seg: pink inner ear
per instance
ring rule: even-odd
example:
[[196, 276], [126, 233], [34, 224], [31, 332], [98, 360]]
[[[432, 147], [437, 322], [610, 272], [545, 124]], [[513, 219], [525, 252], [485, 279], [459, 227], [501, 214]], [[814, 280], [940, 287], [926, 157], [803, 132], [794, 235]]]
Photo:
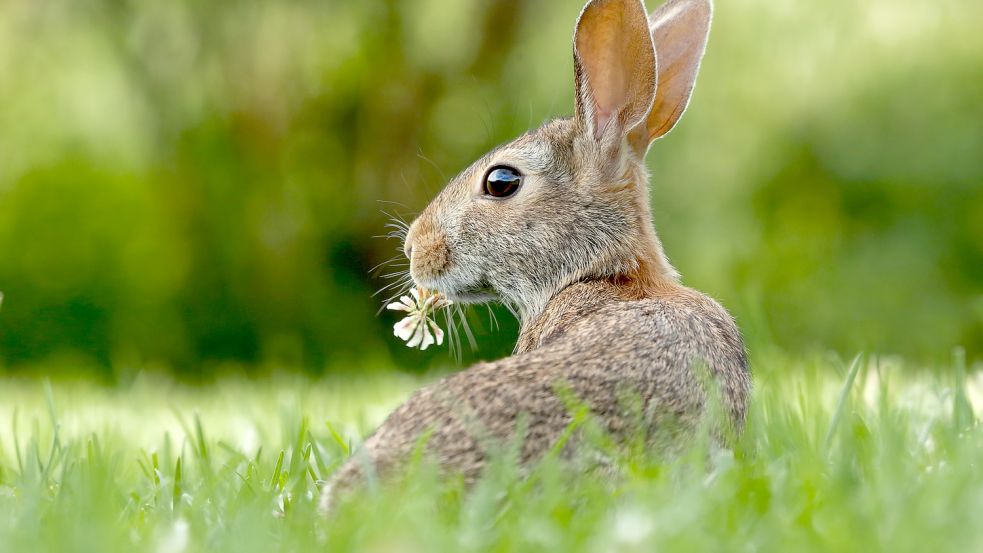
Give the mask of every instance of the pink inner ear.
[[600, 140], [610, 126], [642, 121], [649, 110], [654, 93], [655, 71], [654, 49], [649, 31], [649, 22], [641, 0], [590, 0], [581, 15], [574, 35], [574, 45], [578, 64], [578, 99], [585, 103], [577, 109], [587, 108], [583, 116], [592, 123], [594, 138]]
[[651, 18], [650, 27], [658, 58], [658, 90], [647, 122], [649, 142], [669, 132], [675, 125], [688, 105], [705, 48], [712, 11], [710, 0], [669, 0], [654, 12]]
[[611, 109], [605, 109], [595, 103], [596, 106], [595, 113], [596, 122], [595, 127], [595, 138], [599, 140], [602, 137], [611, 117]]

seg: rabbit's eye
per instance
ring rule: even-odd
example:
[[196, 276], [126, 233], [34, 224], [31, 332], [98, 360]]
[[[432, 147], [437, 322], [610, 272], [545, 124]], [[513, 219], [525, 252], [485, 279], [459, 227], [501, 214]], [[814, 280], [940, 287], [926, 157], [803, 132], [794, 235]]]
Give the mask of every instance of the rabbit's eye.
[[522, 178], [518, 171], [512, 168], [503, 166], [491, 168], [486, 177], [484, 185], [485, 194], [497, 198], [504, 198], [513, 195], [518, 189], [521, 183]]

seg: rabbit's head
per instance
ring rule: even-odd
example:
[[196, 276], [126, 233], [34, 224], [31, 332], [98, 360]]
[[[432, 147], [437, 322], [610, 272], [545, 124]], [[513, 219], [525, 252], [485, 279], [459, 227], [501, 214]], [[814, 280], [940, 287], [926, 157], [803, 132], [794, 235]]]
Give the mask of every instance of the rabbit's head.
[[403, 247], [411, 262], [411, 276], [419, 286], [435, 289], [458, 301], [482, 301], [497, 297], [517, 309], [524, 318], [539, 312], [554, 294], [573, 282], [590, 278], [614, 279], [639, 296], [678, 277], [666, 259], [651, 222], [644, 156], [650, 144], [673, 128], [688, 103], [705, 46], [711, 15], [710, 0], [670, 0], [647, 18], [642, 0], [592, 0], [585, 6], [577, 22], [574, 37], [576, 112], [573, 118], [555, 120], [489, 152], [453, 179], [412, 224]]

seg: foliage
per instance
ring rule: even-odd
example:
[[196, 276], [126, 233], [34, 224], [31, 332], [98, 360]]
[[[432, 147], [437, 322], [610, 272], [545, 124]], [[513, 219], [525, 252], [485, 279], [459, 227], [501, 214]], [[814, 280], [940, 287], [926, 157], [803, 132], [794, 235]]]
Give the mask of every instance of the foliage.
[[[9, 368], [93, 365], [112, 377], [148, 363], [194, 373], [215, 371], [226, 363], [269, 363], [321, 371], [361, 364], [366, 355], [407, 366], [446, 361], [441, 353], [411, 356], [388, 336], [392, 319], [375, 317], [379, 304], [370, 294], [386, 282], [368, 271], [394, 253], [396, 244], [371, 238], [384, 232], [385, 210], [412, 216], [451, 174], [494, 145], [548, 118], [569, 113], [572, 103], [570, 32], [582, 0], [489, 2], [428, 0], [236, 2], [63, 1], [0, 3], [0, 282], [7, 297], [0, 323], [0, 363]], [[752, 342], [777, 342], [786, 348], [895, 351], [926, 357], [961, 343], [974, 359], [983, 349], [983, 136], [980, 132], [983, 36], [976, 29], [983, 7], [973, 0], [780, 3], [754, 0], [719, 3], [708, 52], [692, 105], [681, 126], [650, 153], [657, 227], [687, 283], [712, 293], [736, 313]], [[503, 333], [479, 336], [485, 357], [508, 352], [516, 325], [502, 312]]]

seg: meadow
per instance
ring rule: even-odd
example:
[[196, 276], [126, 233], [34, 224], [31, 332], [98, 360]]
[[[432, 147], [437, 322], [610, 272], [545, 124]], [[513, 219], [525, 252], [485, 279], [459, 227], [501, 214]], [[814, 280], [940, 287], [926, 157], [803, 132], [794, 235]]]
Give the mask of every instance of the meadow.
[[685, 283], [719, 300], [736, 317], [751, 355], [756, 390], [745, 433], [730, 449], [713, 448], [696, 435], [690, 449], [672, 459], [638, 447], [598, 449], [620, 476], [605, 479], [550, 458], [521, 479], [505, 450], [476, 489], [440, 481], [422, 460], [393, 486], [372, 486], [327, 520], [315, 513], [319, 485], [413, 389], [449, 372], [512, 352], [519, 323], [501, 306], [471, 314], [477, 348], [410, 350], [392, 336], [392, 313], [378, 314], [402, 244], [382, 238], [391, 216], [411, 220], [453, 175], [502, 142], [573, 109], [572, 27], [585, 0], [312, 0], [219, 2], [86, 0], [0, 1], [0, 442], [0, 553], [48, 551], [148, 552], [349, 551], [952, 551], [983, 550], [983, 429], [983, 132], [983, 3], [976, 0], [718, 0], [700, 77], [684, 119], [648, 155], [653, 215], [661, 240]]
[[288, 373], [251, 380], [227, 377], [210, 384], [189, 386], [165, 376], [140, 373], [125, 384], [110, 388], [87, 381], [4, 380], [0, 424], [0, 541], [3, 551], [151, 551], [160, 552], [309, 550], [401, 552], [466, 551], [965, 551], [983, 546], [983, 527], [977, 523], [983, 504], [983, 431], [977, 421], [983, 406], [983, 381], [957, 350], [947, 367], [910, 367], [899, 359], [862, 356], [847, 361], [826, 355], [805, 360], [771, 352], [755, 359], [755, 397], [745, 432], [732, 448], [711, 447], [697, 436], [688, 450], [670, 458], [636, 447], [607, 450], [619, 476], [612, 479], [581, 472], [549, 457], [523, 478], [503, 454], [474, 489], [465, 491], [455, 480], [440, 482], [426, 462], [416, 462], [398, 482], [373, 485], [325, 519], [316, 512], [319, 484], [386, 413], [416, 387], [436, 377], [376, 376], [312, 379]]

